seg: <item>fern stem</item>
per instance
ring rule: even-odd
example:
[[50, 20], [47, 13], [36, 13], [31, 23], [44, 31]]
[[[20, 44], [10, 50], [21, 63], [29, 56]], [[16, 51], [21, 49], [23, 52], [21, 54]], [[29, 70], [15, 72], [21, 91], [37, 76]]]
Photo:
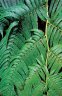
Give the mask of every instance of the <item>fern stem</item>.
[[[47, 31], [48, 20], [47, 18], [46, 24], [45, 35], [47, 42], [47, 46], [49, 52], [49, 46], [48, 42]], [[48, 15], [48, 1], [46, 4], [47, 12], [47, 17]]]
[[[45, 34], [47, 45], [47, 56], [46, 61], [46, 65], [47, 67], [47, 62], [48, 56], [49, 46], [48, 41], [47, 30], [48, 20], [47, 18], [46, 25]], [[47, 17], [48, 15], [48, 0], [46, 4], [47, 12]]]
[[[47, 45], [47, 54], [46, 63], [46, 67], [47, 69], [48, 62], [48, 56], [49, 46], [48, 41], [47, 30], [48, 20], [47, 18], [46, 25], [45, 34]], [[47, 84], [48, 74], [46, 72], [46, 88], [47, 88]], [[46, 5], [47, 11], [47, 17], [48, 15], [48, 0], [47, 1]], [[46, 91], [48, 95], [47, 89], [46, 90]], [[49, 70], [47, 70], [47, 71], [48, 71]]]

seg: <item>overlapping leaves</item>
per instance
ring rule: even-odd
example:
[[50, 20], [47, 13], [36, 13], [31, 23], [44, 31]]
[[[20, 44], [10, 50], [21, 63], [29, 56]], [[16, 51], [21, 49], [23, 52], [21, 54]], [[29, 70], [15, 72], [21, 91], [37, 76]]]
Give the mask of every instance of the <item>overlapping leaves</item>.
[[[7, 96], [62, 96], [62, 91], [61, 93], [62, 87], [62, 7], [61, 9], [62, 1], [60, 0], [20, 0], [22, 1], [16, 0], [9, 0], [7, 3], [7, 0], [1, 0], [0, 3], [1, 3], [0, 6], [0, 29], [1, 36], [2, 36], [0, 44], [0, 95]], [[41, 32], [43, 31], [37, 29], [38, 27], [38, 17], [46, 23], [45, 32]], [[15, 5], [14, 3], [15, 1]]]

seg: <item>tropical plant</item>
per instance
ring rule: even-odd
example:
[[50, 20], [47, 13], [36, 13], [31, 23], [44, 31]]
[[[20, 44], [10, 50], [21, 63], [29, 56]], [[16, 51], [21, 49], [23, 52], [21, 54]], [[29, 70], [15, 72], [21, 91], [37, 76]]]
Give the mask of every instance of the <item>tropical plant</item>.
[[0, 96], [62, 96], [62, 0], [0, 0]]

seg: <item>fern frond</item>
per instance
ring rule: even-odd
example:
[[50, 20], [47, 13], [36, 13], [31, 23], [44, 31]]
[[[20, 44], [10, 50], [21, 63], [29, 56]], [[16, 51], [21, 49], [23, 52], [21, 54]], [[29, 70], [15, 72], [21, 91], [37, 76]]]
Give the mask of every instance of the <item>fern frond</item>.
[[[46, 61], [45, 64], [42, 64], [42, 62], [38, 60], [37, 61], [36, 65], [34, 62], [34, 65], [29, 67], [30, 68], [29, 75], [26, 80], [24, 90], [23, 89], [21, 93], [20, 94], [20, 95], [25, 96], [25, 95], [28, 96], [42, 96], [40, 95], [45, 96], [47, 94], [49, 96], [53, 96], [54, 93], [55, 95], [56, 96], [61, 96], [62, 94], [61, 89], [62, 91], [62, 79], [60, 74], [62, 73], [60, 72], [59, 72], [62, 67], [62, 58], [61, 54], [62, 50], [62, 46], [59, 46], [55, 47], [51, 49], [53, 52], [50, 51], [48, 54], [49, 54], [48, 61], [48, 65], [47, 63], [48, 67], [46, 67]], [[53, 62], [51, 61], [54, 60]], [[57, 52], [58, 50], [58, 54]], [[60, 57], [61, 55], [61, 59]]]
[[[22, 27], [21, 30], [22, 29], [21, 33], [22, 31], [26, 39], [27, 38], [28, 39], [31, 35], [31, 33], [29, 33], [31, 29], [36, 28], [38, 28], [38, 24], [37, 23], [38, 19], [37, 16], [39, 16], [42, 20], [46, 20], [47, 18], [47, 13], [46, 15], [47, 11], [45, 7], [46, 5], [45, 6], [46, 2], [41, 0], [42, 1], [33, 0], [35, 1], [29, 0], [29, 1], [25, 1], [25, 4], [23, 4], [20, 2], [19, 4], [9, 7], [11, 8], [2, 9], [2, 11], [0, 13], [1, 14], [0, 17], [0, 22], [3, 24], [1, 24], [3, 28], [4, 29], [1, 28], [2, 31], [1, 32], [3, 35], [2, 30], [3, 32], [8, 23], [9, 23], [8, 27], [9, 26], [11, 22], [19, 20], [17, 21], [20, 21], [19, 24], [20, 27]], [[19, 27], [17, 28], [21, 29]]]
[[[10, 90], [9, 91], [10, 86], [13, 86], [14, 87], [11, 87], [13, 90], [14, 91], [16, 91], [12, 88], [14, 88], [15, 85], [16, 87], [19, 91], [22, 87], [23, 90], [23, 86], [26, 78], [29, 70], [28, 69], [29, 66], [35, 62], [36, 62], [36, 58], [39, 58], [40, 60], [40, 55], [41, 55], [43, 50], [40, 51], [40, 48], [38, 47], [38, 43], [40, 47], [45, 47], [40, 40], [41, 40], [42, 32], [40, 35], [40, 32], [37, 32], [37, 36], [35, 33], [30, 40], [31, 41], [28, 40], [24, 46], [23, 49], [22, 49], [17, 53], [20, 54], [16, 56], [16, 53], [14, 56], [10, 57], [11, 58], [9, 63], [7, 61], [5, 65], [4, 63], [4, 66], [1, 68], [0, 73], [4, 72], [2, 73], [4, 74], [0, 74], [0, 75], [2, 79], [0, 87], [1, 88], [0, 91], [1, 89], [0, 93], [1, 92], [3, 92], [4, 93], [2, 94], [9, 94], [9, 96], [13, 96], [13, 95], [12, 91], [11, 93], [9, 92]], [[9, 87], [9, 84], [7, 87], [9, 93], [6, 92], [6, 93], [5, 92], [4, 90], [4, 92], [3, 91], [4, 89], [3, 84], [3, 80], [4, 80], [7, 79], [8, 81], [9, 82], [5, 83], [5, 90], [6, 90], [6, 85], [13, 81], [12, 85], [11, 83]], [[7, 55], [5, 53], [5, 57], [6, 57], [5, 59], [6, 61], [6, 58], [8, 59], [7, 57], [6, 56], [9, 54], [7, 52]], [[43, 56], [45, 56], [44, 58], [46, 58], [45, 54], [46, 55], [47, 54], [43, 53]], [[4, 67], [7, 66], [7, 67], [4, 71]], [[46, 52], [46, 48], [44, 48], [45, 53]], [[9, 72], [9, 76], [7, 77], [8, 72]], [[6, 65], [7, 63], [9, 64], [11, 65]], [[30, 58], [31, 59], [28, 58], [29, 56]], [[2, 61], [1, 65], [3, 63]], [[4, 77], [5, 75], [6, 77], [7, 78]], [[8, 78], [12, 77], [11, 78], [11, 79]], [[27, 53], [27, 57], [26, 55]], [[24, 69], [23, 67], [24, 65]], [[19, 79], [19, 83], [18, 81]], [[32, 41], [34, 42], [31, 42]], [[16, 78], [17, 77], [19, 78]], [[17, 79], [14, 79], [15, 78]], [[16, 95], [16, 92], [15, 93]]]
[[[0, 0], [0, 34], [1, 38], [0, 45], [0, 96], [62, 96], [62, 6], [62, 0], [8, 0]], [[41, 28], [39, 28], [39, 18], [41, 23], [41, 25], [40, 23]]]

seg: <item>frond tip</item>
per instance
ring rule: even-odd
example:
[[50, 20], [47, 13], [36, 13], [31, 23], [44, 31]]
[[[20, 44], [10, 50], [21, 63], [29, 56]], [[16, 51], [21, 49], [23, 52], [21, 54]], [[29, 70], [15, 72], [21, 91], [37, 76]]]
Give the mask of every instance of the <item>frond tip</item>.
[[[0, 96], [62, 96], [62, 9], [61, 4], [62, 6], [62, 0], [0, 0], [0, 37], [1, 35], [0, 41], [1, 39], [0, 46]], [[40, 19], [40, 22], [42, 23], [39, 23], [39, 19]], [[39, 28], [39, 24], [40, 24], [40, 27], [42, 28]]]

